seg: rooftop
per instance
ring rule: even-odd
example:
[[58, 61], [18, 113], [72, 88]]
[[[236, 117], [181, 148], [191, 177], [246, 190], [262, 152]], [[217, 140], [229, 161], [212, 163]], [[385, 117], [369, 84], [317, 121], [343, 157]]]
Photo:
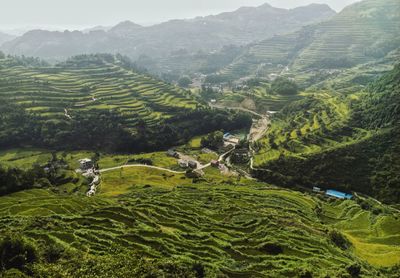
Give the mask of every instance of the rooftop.
[[332, 196], [340, 199], [351, 199], [353, 196], [350, 194], [344, 193], [339, 191], [333, 190], [327, 190], [326, 193], [326, 195]]

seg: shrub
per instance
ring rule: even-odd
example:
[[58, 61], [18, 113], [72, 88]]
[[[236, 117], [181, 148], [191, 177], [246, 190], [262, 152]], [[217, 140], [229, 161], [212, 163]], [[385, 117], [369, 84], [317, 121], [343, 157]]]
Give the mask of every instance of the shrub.
[[275, 243], [267, 243], [265, 244], [258, 249], [261, 251], [267, 253], [271, 255], [278, 255], [282, 253], [283, 253], [283, 248], [279, 245]]
[[8, 236], [0, 242], [0, 264], [1, 268], [6, 270], [11, 269], [17, 269], [22, 271], [26, 270], [27, 264], [34, 263], [37, 259], [37, 252], [34, 246], [27, 242], [23, 239], [19, 237], [12, 237]]
[[329, 232], [329, 237], [330, 239], [335, 245], [343, 250], [345, 250], [349, 248], [351, 244], [343, 235], [343, 234], [338, 231], [334, 230], [333, 230]]

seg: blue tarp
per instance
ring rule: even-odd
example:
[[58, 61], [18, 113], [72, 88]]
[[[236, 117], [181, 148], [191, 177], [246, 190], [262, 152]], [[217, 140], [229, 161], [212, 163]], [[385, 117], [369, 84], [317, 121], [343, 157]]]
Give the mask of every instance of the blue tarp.
[[327, 190], [326, 193], [326, 195], [331, 196], [342, 199], [351, 199], [353, 196], [350, 194], [344, 193], [339, 191], [333, 190]]

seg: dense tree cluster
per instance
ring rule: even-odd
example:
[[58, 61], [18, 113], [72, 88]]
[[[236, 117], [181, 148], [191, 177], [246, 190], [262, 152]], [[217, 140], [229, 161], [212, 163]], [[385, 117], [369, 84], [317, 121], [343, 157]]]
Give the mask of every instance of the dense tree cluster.
[[2, 102], [0, 106], [0, 145], [5, 148], [24, 146], [31, 146], [49, 148], [60, 150], [69, 150], [84, 149], [114, 152], [137, 152], [161, 150], [184, 143], [194, 136], [206, 134], [215, 130], [229, 130], [249, 127], [251, 123], [251, 116], [241, 113], [208, 109], [201, 109], [190, 111], [177, 112], [175, 116], [168, 119], [155, 126], [147, 126], [145, 122], [139, 118], [135, 130], [128, 130], [124, 128], [125, 118], [117, 111], [90, 110], [85, 113], [77, 113], [71, 112], [72, 120], [58, 121], [42, 121], [38, 115], [28, 113], [17, 105]]
[[187, 76], [182, 76], [180, 79], [179, 77], [178, 84], [181, 88], [182, 87], [187, 88], [191, 83], [192, 85], [192, 80]]
[[211, 133], [201, 139], [201, 146], [215, 149], [220, 148], [223, 143], [223, 132], [219, 131], [217, 131], [212, 133]]
[[297, 94], [297, 93], [299, 89], [297, 84], [293, 81], [287, 78], [282, 77], [278, 77], [272, 82], [271, 87], [272, 91], [278, 94], [283, 95], [292, 95]]

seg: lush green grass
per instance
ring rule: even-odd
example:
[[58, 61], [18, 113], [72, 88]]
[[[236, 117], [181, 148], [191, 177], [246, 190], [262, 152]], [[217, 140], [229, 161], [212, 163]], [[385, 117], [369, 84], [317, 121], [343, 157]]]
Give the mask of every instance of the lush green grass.
[[176, 174], [161, 170], [145, 168], [146, 167], [134, 167], [130, 168], [123, 168], [103, 173], [101, 178], [102, 180], [100, 194], [109, 197], [128, 193], [130, 189], [135, 187], [152, 186], [165, 188], [169, 188], [187, 183], [188, 181], [184, 174]]

